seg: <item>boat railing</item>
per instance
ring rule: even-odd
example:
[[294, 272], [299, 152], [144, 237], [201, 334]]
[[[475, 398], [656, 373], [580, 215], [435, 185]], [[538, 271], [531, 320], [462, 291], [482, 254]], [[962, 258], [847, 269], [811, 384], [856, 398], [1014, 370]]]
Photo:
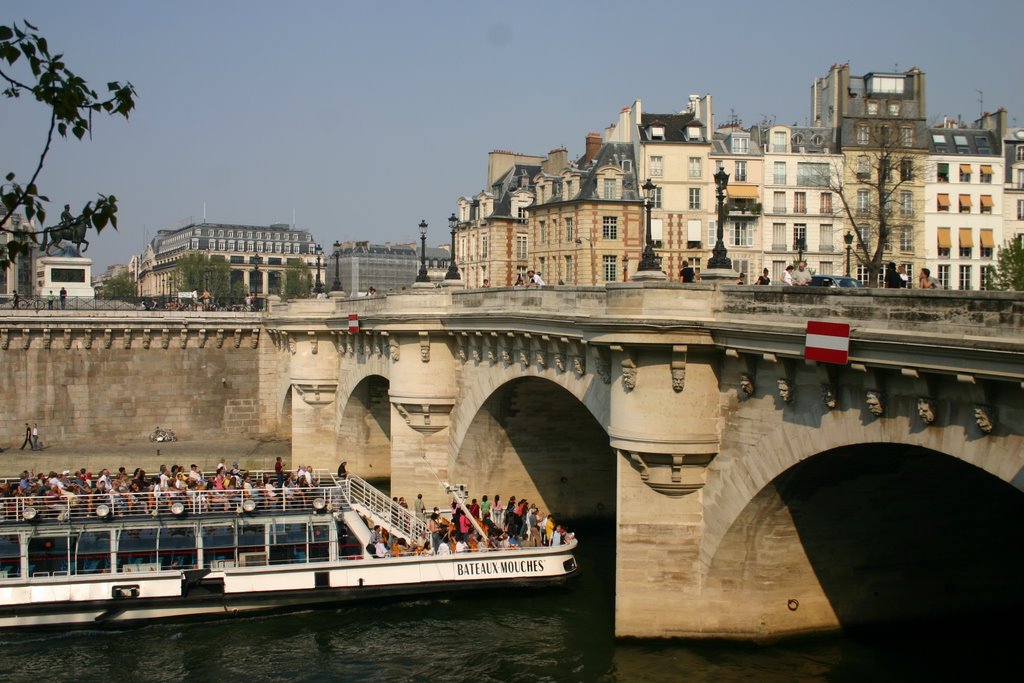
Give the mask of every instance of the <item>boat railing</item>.
[[245, 514], [296, 512], [306, 510], [315, 513], [344, 509], [348, 503], [341, 486], [319, 486], [269, 490], [264, 487], [256, 487], [250, 490], [183, 490], [122, 493], [77, 493], [65, 492], [59, 496], [16, 496], [0, 498], [0, 524], [32, 522], [64, 522], [94, 518], [139, 518], [165, 515], [174, 517], [228, 513]]
[[344, 478], [337, 480], [341, 486], [348, 501], [358, 510], [372, 517], [376, 523], [384, 525], [391, 531], [396, 532], [410, 540], [429, 537], [427, 524], [408, 509], [400, 505], [386, 494], [356, 475], [349, 474]]

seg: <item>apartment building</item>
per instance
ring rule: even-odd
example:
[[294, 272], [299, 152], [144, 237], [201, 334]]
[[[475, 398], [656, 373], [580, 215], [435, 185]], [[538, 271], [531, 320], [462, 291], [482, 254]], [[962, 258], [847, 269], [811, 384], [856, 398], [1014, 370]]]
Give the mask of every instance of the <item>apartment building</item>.
[[844, 231], [846, 222], [834, 192], [843, 175], [843, 155], [835, 152], [836, 146], [832, 129], [821, 127], [805, 127], [773, 125], [766, 128], [764, 158], [763, 238], [760, 245], [763, 251], [763, 267], [768, 267], [773, 282], [780, 282], [786, 266], [804, 258], [812, 272], [823, 275], [846, 274]]

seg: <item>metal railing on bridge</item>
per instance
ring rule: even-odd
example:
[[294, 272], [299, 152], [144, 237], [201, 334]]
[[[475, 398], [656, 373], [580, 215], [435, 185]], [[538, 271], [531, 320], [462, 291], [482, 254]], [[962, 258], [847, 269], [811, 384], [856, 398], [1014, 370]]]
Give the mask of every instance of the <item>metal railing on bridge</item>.
[[265, 309], [265, 300], [259, 297], [247, 298], [230, 298], [205, 301], [200, 299], [165, 297], [132, 297], [120, 298], [66, 297], [63, 301], [56, 296], [51, 300], [49, 296], [36, 295], [19, 297], [16, 310], [13, 295], [0, 296], [0, 311], [8, 310], [41, 311], [117, 311], [147, 312], [259, 312]]

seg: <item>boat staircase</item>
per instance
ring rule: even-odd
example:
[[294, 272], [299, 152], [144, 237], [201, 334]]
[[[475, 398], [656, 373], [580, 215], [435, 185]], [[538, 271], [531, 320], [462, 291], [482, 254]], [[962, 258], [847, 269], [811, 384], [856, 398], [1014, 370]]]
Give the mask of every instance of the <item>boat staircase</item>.
[[[335, 478], [335, 484], [342, 488], [345, 498], [354, 512], [371, 520], [373, 525], [380, 525], [392, 534], [405, 539], [410, 545], [419, 540], [429, 538], [428, 528], [426, 523], [418, 518], [413, 511], [401, 506], [385, 493], [374, 487], [360, 477], [350, 474], [344, 478]], [[349, 524], [350, 528], [360, 528], [362, 524]], [[366, 539], [360, 538], [364, 546], [369, 542], [369, 535]]]

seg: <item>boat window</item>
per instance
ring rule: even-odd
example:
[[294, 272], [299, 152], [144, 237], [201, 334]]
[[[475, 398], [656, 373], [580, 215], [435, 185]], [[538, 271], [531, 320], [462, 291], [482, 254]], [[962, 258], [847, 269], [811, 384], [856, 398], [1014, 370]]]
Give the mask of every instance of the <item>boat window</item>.
[[117, 555], [117, 567], [119, 571], [127, 571], [123, 568], [127, 566], [129, 571], [133, 570], [142, 571], [141, 565], [146, 565], [145, 569], [151, 569], [156, 560], [158, 528], [129, 528], [121, 530], [118, 542]]
[[206, 567], [220, 567], [227, 562], [233, 563], [235, 559], [235, 535], [233, 526], [203, 526], [201, 532], [203, 551], [203, 562]]
[[303, 523], [288, 523], [286, 524], [275, 524], [271, 526], [270, 564], [305, 562], [307, 553], [307, 525]]
[[60, 536], [34, 537], [29, 540], [28, 555], [30, 576], [60, 575], [68, 572], [68, 564], [69, 540], [67, 536]]
[[239, 529], [238, 534], [238, 545], [241, 552], [261, 552], [265, 550], [266, 539], [265, 536], [265, 526], [262, 524], [242, 524]]
[[330, 526], [327, 524], [314, 524], [312, 527], [312, 536], [309, 547], [309, 561], [325, 561], [329, 559]]
[[76, 573], [80, 574], [99, 573], [109, 572], [111, 567], [110, 555], [111, 547], [111, 532], [107, 529], [95, 531], [84, 531], [79, 534], [76, 557]]
[[7, 535], [0, 535], [0, 578], [6, 578], [19, 577], [21, 568], [20, 553], [21, 555], [19, 537], [16, 533]]
[[169, 527], [161, 529], [159, 541], [159, 556], [162, 569], [190, 569], [197, 567], [197, 553], [195, 529], [191, 527]]

